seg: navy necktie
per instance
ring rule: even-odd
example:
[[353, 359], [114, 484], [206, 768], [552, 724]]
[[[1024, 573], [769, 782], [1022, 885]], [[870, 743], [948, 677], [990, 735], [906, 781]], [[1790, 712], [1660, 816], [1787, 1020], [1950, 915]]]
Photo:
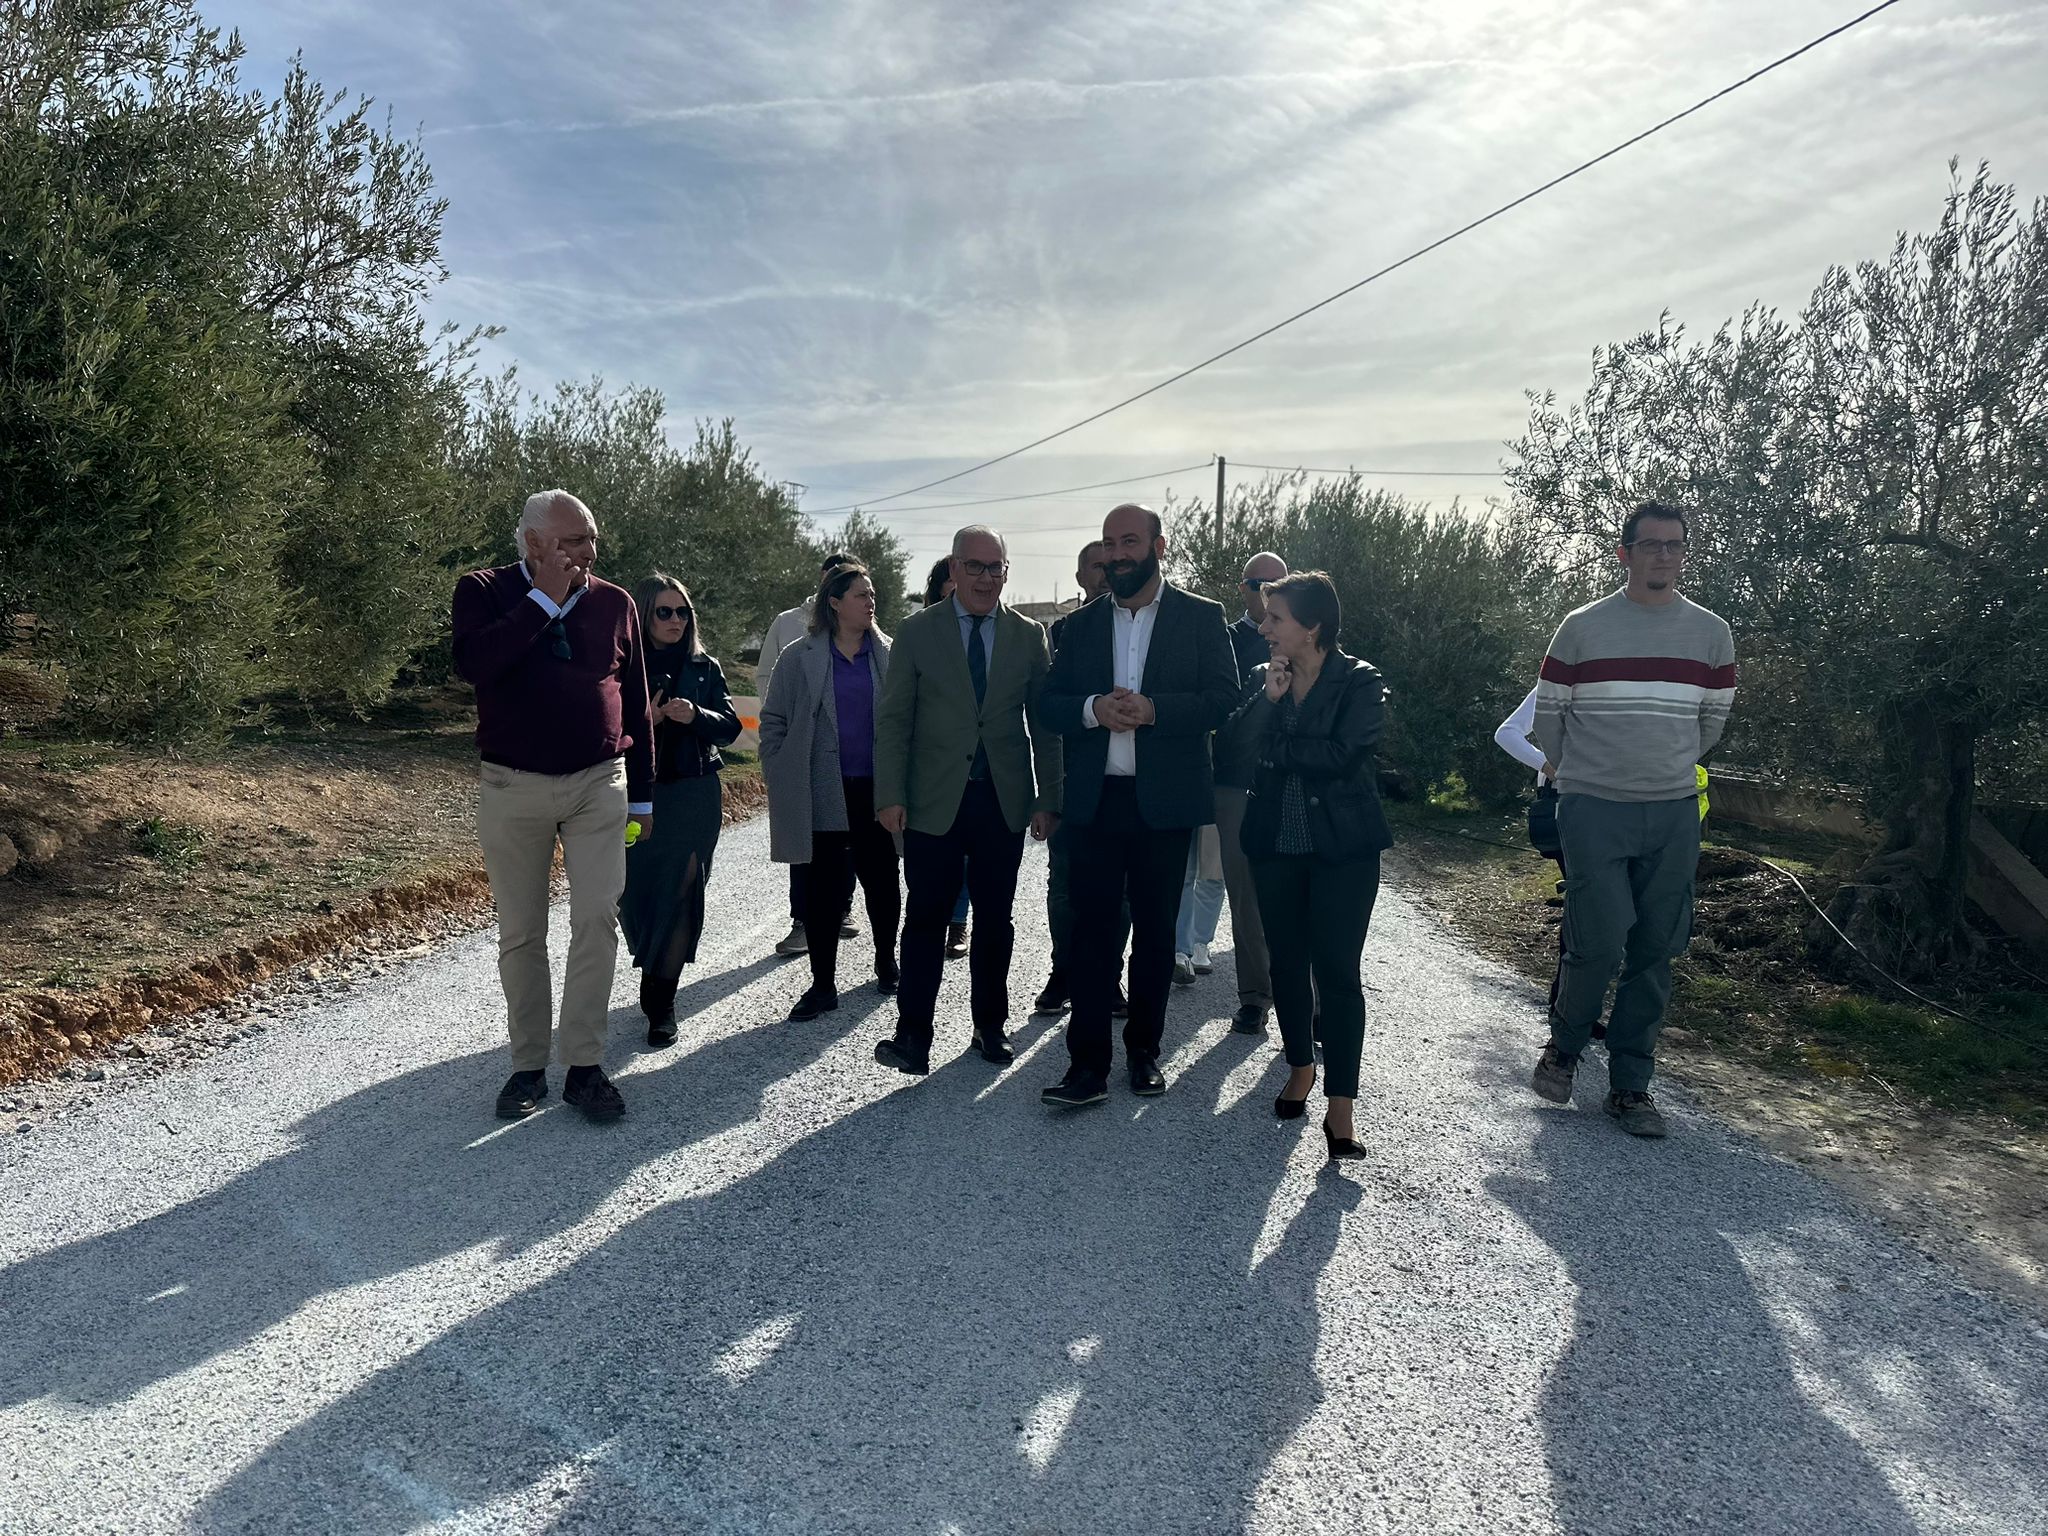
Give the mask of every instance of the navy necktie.
[[[987, 689], [987, 651], [982, 628], [987, 621], [986, 615], [970, 615], [971, 628], [968, 646], [968, 664], [978, 709], [984, 701]], [[988, 762], [985, 746], [978, 741], [976, 751], [970, 770], [970, 778], [978, 780], [988, 777]]]

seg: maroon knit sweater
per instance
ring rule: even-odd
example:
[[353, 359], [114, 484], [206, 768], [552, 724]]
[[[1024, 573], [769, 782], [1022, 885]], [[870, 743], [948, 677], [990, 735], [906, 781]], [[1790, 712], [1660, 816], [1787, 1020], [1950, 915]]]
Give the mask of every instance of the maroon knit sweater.
[[532, 585], [517, 564], [468, 573], [458, 582], [453, 599], [453, 656], [456, 672], [475, 687], [478, 709], [477, 745], [484, 761], [521, 771], [564, 776], [623, 755], [631, 803], [648, 802], [653, 784], [653, 737], [643, 651], [635, 604], [626, 590], [597, 578], [562, 620], [571, 655], [566, 661], [555, 654], [549, 614], [527, 595]]

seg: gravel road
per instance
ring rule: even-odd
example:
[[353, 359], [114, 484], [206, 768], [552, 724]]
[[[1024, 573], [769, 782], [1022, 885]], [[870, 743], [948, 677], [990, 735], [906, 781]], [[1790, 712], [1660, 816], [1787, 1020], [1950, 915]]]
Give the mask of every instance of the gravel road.
[[[1230, 965], [1173, 997], [1166, 1096], [1058, 1117], [1036, 1099], [1064, 1062], [1056, 1021], [1031, 1020], [1007, 1071], [965, 1055], [965, 965], [949, 966], [936, 1070], [916, 1083], [871, 1064], [889, 1008], [869, 990], [810, 1025], [781, 1022], [805, 977], [765, 956], [784, 921], [760, 823], [728, 831], [679, 1047], [643, 1054], [630, 973], [620, 974], [612, 1054], [630, 1115], [601, 1129], [558, 1107], [511, 1127], [489, 1117], [506, 1064], [491, 935], [470, 936], [298, 1010], [193, 1067], [122, 1085], [0, 1150], [0, 1532], [400, 1532], [1743, 1532], [2048, 1532], [2048, 1333], [1900, 1243], [1813, 1178], [1717, 1127], [1667, 1090], [1672, 1140], [1635, 1143], [1598, 1113], [1596, 1067], [1574, 1111], [1546, 1108], [1523, 1085], [1539, 1024], [1530, 987], [1467, 951], [1391, 886], [1367, 946], [1372, 1024], [1358, 1122], [1371, 1159], [1331, 1172], [1314, 1125], [1270, 1117], [1281, 1068], [1271, 1045], [1228, 1034]], [[1020, 902], [1019, 1006], [1042, 981], [1043, 904]]]

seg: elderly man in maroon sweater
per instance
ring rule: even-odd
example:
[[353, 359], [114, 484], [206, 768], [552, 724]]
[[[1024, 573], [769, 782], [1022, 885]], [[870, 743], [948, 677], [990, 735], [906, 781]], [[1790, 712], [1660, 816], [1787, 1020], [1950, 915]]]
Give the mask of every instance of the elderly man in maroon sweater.
[[545, 1098], [553, 1032], [548, 941], [550, 867], [559, 841], [570, 886], [571, 934], [560, 1013], [560, 1056], [567, 1069], [563, 1098], [595, 1121], [615, 1120], [625, 1104], [601, 1067], [618, 938], [617, 906], [626, 872], [625, 829], [630, 816], [649, 826], [654, 765], [648, 689], [636, 607], [627, 591], [593, 576], [597, 531], [590, 510], [564, 490], [530, 496], [516, 530], [522, 561], [466, 574], [452, 598], [454, 667], [477, 691], [481, 787], [477, 825], [500, 927], [500, 974], [507, 1000], [513, 1074], [497, 1098], [497, 1116], [516, 1120], [534, 1112]]

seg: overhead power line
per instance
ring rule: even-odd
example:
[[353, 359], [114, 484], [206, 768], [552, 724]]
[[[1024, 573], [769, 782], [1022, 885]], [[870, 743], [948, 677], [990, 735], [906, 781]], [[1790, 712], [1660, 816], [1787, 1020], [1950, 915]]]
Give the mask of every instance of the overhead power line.
[[1230, 467], [1290, 473], [1305, 473], [1323, 475], [1335, 475], [1441, 477], [1475, 477], [1495, 479], [1504, 478], [1501, 471], [1415, 469], [1381, 469], [1356, 466], [1344, 469], [1319, 468], [1297, 465], [1293, 466], [1257, 463], [1232, 458], [1229, 462]]
[[[1087, 491], [1155, 481], [1214, 467], [1214, 456], [1193, 464], [1114, 480], [1034, 492], [998, 495], [946, 503], [924, 504], [887, 514], [894, 520], [909, 520], [907, 513], [919, 513], [1049, 498]], [[828, 508], [808, 515], [816, 516], [839, 511], [866, 510], [872, 505], [864, 502], [842, 507]], [[916, 494], [906, 491], [898, 495]]]
[[820, 514], [869, 507], [948, 484], [1019, 456], [1087, 426], [1182, 381], [1511, 212], [1837, 38], [1897, 4], [1899, 0], [1881, 2], [1706, 97], [1334, 293], [1136, 393], [1043, 436], [957, 472], [866, 502], [820, 510]]

